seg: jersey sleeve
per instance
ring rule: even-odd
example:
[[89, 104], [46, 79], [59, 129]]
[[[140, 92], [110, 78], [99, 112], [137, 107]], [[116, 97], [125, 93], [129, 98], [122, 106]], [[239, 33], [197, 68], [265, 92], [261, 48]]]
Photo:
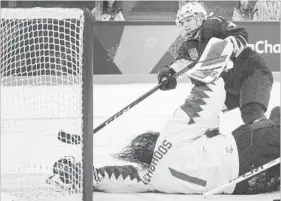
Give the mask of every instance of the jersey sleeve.
[[178, 72], [189, 65], [199, 57], [198, 50], [198, 41], [194, 40], [190, 40], [186, 41], [183, 41], [180, 46], [177, 52], [177, 57], [171, 64], [170, 62], [169, 68], [171, 68], [176, 72]]
[[183, 59], [194, 61], [198, 58], [198, 41], [194, 40], [189, 40], [187, 41], [183, 41], [178, 50], [178, 56], [176, 60]]

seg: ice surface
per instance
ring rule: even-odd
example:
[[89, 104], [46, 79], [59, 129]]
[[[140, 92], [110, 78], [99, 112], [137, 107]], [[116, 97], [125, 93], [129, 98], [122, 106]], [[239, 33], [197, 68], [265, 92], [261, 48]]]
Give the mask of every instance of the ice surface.
[[[61, 129], [67, 129], [75, 123], [73, 119], [49, 118], [45, 120], [36, 119], [18, 120], [15, 121], [9, 120], [1, 122], [1, 191], [6, 193], [1, 193], [1, 201], [8, 201], [15, 200], [19, 197], [10, 195], [20, 195], [16, 192], [19, 186], [15, 186], [15, 182], [22, 182], [20, 191], [26, 187], [30, 187], [38, 185], [44, 190], [46, 177], [51, 174], [51, 168], [55, 160], [66, 155], [79, 155], [81, 147], [77, 146], [63, 144], [57, 140], [57, 132]], [[94, 138], [94, 163], [97, 165], [103, 165], [122, 164], [122, 162], [114, 160], [110, 155], [117, 152], [129, 142], [134, 136], [149, 130], [160, 131], [166, 119], [172, 115], [176, 107], [183, 102], [191, 89], [191, 85], [186, 83], [180, 83], [176, 90], [163, 92], [164, 91], [158, 91], [139, 104], [97, 133]], [[94, 85], [94, 128], [118, 111], [155, 86], [155, 84], [123, 84], [118, 85]], [[166, 201], [173, 200], [203, 200], [202, 196], [198, 195], [177, 195], [155, 194], [148, 193], [142, 194], [118, 194], [94, 193], [94, 201], [129, 200], [139, 201], [144, 200], [150, 200], [155, 201], [162, 200]], [[222, 115], [221, 122], [221, 132], [230, 132], [242, 123], [238, 109]], [[219, 195], [213, 196], [208, 199], [215, 200], [251, 200], [260, 201], [271, 200], [280, 198], [279, 192], [275, 193], [249, 196], [226, 196]], [[267, 115], [273, 107], [280, 104], [280, 83], [275, 81], [271, 95], [269, 108]], [[77, 200], [81, 199], [81, 195], [74, 195], [72, 196], [54, 197], [50, 197], [46, 200]], [[9, 107], [4, 109], [9, 112]], [[16, 126], [17, 130], [13, 130]]]

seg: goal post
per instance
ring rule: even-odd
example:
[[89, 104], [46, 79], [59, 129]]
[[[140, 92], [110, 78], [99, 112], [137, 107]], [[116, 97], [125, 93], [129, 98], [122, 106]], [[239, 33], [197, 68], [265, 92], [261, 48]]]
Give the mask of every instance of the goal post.
[[83, 201], [92, 201], [93, 199], [93, 139], [93, 37], [93, 29], [92, 16], [89, 12], [85, 12], [85, 24], [88, 24], [85, 27], [85, 33], [87, 41], [84, 40], [84, 51], [88, 53], [84, 54], [84, 65], [87, 70], [83, 72], [83, 85], [82, 89], [85, 91], [82, 102], [83, 116], [83, 133], [82, 137], [83, 143], [82, 155], [83, 173], [84, 173], [83, 178]]
[[[1, 147], [1, 192], [22, 198], [41, 200], [48, 198], [73, 194], [81, 194], [81, 200], [93, 201], [93, 180], [92, 176], [93, 162], [93, 37], [93, 19], [89, 10], [58, 8], [40, 8], [14, 9], [0, 9], [0, 93]], [[45, 180], [54, 173], [53, 167], [54, 163], [65, 156], [74, 157], [76, 162], [82, 164], [79, 170], [72, 169], [79, 176], [75, 180], [75, 184], [81, 188], [77, 192], [73, 192], [70, 187], [64, 188], [55, 183], [49, 184]], [[71, 133], [76, 133], [81, 136], [82, 144], [77, 146], [65, 144], [57, 139], [57, 134], [60, 129], [67, 130]], [[61, 174], [62, 180], [73, 182], [66, 174]], [[62, 164], [64, 169], [71, 169], [66, 164]]]

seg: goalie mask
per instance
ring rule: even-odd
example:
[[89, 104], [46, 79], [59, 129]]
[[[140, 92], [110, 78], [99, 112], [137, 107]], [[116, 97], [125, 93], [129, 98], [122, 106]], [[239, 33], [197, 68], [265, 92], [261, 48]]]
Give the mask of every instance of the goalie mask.
[[203, 21], [207, 19], [207, 13], [203, 6], [199, 3], [195, 2], [190, 2], [180, 8], [177, 13], [176, 19], [175, 21], [177, 26], [181, 29], [181, 36], [187, 39], [195, 39], [197, 38], [199, 34], [199, 30], [203, 23]]

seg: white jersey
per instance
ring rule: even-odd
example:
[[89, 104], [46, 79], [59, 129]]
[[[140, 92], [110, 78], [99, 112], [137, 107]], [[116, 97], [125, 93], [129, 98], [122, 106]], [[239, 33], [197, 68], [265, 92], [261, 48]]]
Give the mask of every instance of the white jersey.
[[[121, 173], [120, 167], [116, 167], [117, 176], [113, 176], [111, 169], [108, 174], [103, 173], [103, 179], [95, 187], [96, 189], [108, 192], [131, 192], [158, 191], [168, 193], [200, 194], [226, 183], [239, 176], [239, 164], [238, 153], [236, 143], [232, 135], [225, 135], [219, 134], [212, 137], [205, 135], [207, 129], [214, 129], [219, 127], [220, 117], [221, 110], [224, 104], [226, 93], [224, 89], [224, 80], [220, 78], [212, 84], [204, 86], [194, 87], [183, 105], [176, 109], [172, 119], [167, 122], [157, 141], [154, 152], [151, 164], [148, 170], [140, 171], [135, 168], [129, 167], [123, 167], [123, 173]], [[222, 192], [231, 194], [236, 186], [232, 186]], [[124, 176], [126, 172], [131, 172], [130, 175]]]
[[[188, 194], [201, 193], [205, 192], [223, 184], [227, 183], [238, 176], [239, 172], [239, 164], [238, 153], [236, 143], [232, 135], [225, 135], [219, 134], [213, 137], [209, 137], [205, 135], [206, 130], [219, 127], [219, 116], [224, 103], [225, 97], [224, 83], [222, 77], [213, 84], [201, 87], [194, 87], [192, 92], [184, 104], [176, 110], [172, 119], [167, 122], [158, 139], [151, 165], [147, 173], [143, 177], [144, 181], [153, 189], [163, 192], [170, 193], [184, 193]], [[235, 187], [233, 186], [221, 193], [232, 193]]]

